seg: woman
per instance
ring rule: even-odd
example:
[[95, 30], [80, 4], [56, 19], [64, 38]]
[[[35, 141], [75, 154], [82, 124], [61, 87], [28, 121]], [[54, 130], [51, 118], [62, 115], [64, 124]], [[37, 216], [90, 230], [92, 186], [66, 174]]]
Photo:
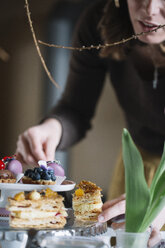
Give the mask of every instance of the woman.
[[[165, 137], [165, 119], [164, 112], [165, 102], [164, 98], [165, 86], [165, 49], [163, 45], [165, 38], [165, 33], [162, 28], [153, 33], [152, 30], [165, 23], [165, 0], [123, 0], [119, 2], [118, 0], [98, 0], [83, 14], [77, 26], [74, 39], [74, 46], [78, 47], [112, 43], [129, 37], [136, 33], [147, 32], [136, 39], [118, 46], [87, 50], [79, 51], [73, 51], [70, 66], [70, 70], [64, 94], [58, 104], [40, 125], [30, 128], [20, 135], [17, 144], [17, 157], [28, 164], [36, 162], [40, 159], [47, 160], [53, 160], [55, 150], [67, 148], [80, 140], [91, 127], [91, 120], [94, 115], [98, 100], [103, 89], [105, 74], [109, 73], [111, 77], [111, 82], [114, 88], [119, 102], [124, 113], [128, 129], [136, 144], [142, 153], [145, 166], [146, 177], [149, 184], [153, 176], [162, 154]], [[122, 195], [124, 187], [120, 184], [124, 184], [124, 171], [121, 157], [115, 170], [115, 180], [112, 184], [109, 196], [110, 199]], [[111, 209], [111, 205], [107, 209]]]

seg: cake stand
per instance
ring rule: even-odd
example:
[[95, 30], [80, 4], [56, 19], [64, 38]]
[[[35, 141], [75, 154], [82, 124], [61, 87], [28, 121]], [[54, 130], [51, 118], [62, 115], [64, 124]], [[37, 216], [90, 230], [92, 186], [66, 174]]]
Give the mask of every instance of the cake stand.
[[27, 191], [38, 190], [42, 190], [48, 188], [52, 189], [53, 191], [60, 192], [70, 191], [73, 190], [76, 184], [75, 182], [69, 180], [65, 180], [61, 185], [47, 185], [31, 184], [13, 183], [0, 183], [0, 193], [1, 191], [0, 198], [0, 219], [8, 216], [9, 214], [9, 213], [5, 208], [7, 204], [8, 200], [8, 197], [12, 197], [16, 194], [22, 191], [29, 192]]
[[[8, 237], [14, 233], [18, 235], [18, 234], [23, 236], [24, 234], [24, 240], [26, 240], [26, 236], [28, 236], [28, 239], [26, 243], [26, 248], [40, 248], [40, 244], [44, 244], [42, 242], [46, 240], [49, 244], [50, 241], [54, 242], [56, 238], [69, 237], [73, 238], [74, 237], [92, 237], [105, 233], [107, 230], [107, 223], [89, 222], [84, 222], [76, 221], [74, 217], [74, 213], [72, 208], [68, 209], [67, 210], [68, 215], [67, 219], [67, 223], [64, 228], [56, 229], [30, 229], [24, 228], [26, 229], [13, 228], [9, 226], [9, 218], [3, 219], [0, 220], [0, 233], [8, 233]], [[2, 241], [0, 237], [0, 239], [0, 244]], [[10, 247], [9, 245], [8, 248]]]

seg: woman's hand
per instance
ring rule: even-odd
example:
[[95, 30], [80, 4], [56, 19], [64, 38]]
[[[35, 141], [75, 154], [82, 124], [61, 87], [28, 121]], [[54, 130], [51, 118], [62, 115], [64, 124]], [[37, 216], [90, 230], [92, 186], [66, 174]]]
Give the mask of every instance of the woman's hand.
[[[108, 201], [104, 203], [102, 209], [102, 213], [99, 215], [98, 220], [100, 222], [105, 222], [110, 220], [115, 217], [125, 213], [125, 195], [126, 194], [120, 196], [120, 197], [113, 200]], [[152, 230], [148, 244], [150, 248], [151, 247], [158, 243], [161, 239], [161, 235], [159, 231], [164, 224], [165, 222], [165, 207], [155, 219], [152, 224]], [[111, 224], [111, 226], [114, 230], [115, 229], [123, 228], [125, 223], [123, 222], [119, 223], [115, 223], [115, 222]]]
[[18, 137], [17, 145], [16, 154], [17, 159], [21, 161], [22, 163], [30, 165], [32, 164], [36, 164], [38, 160], [46, 160], [44, 161], [54, 160], [55, 152], [56, 148], [58, 145], [60, 141], [62, 133], [62, 127], [59, 121], [55, 119], [51, 118], [53, 119], [48, 119], [43, 123], [39, 125], [32, 127], [28, 129], [22, 134]]
[[108, 201], [103, 204], [102, 208], [102, 212], [99, 216], [98, 218], [99, 222], [105, 222], [117, 216], [125, 213], [125, 194], [121, 195], [120, 197], [113, 200]]

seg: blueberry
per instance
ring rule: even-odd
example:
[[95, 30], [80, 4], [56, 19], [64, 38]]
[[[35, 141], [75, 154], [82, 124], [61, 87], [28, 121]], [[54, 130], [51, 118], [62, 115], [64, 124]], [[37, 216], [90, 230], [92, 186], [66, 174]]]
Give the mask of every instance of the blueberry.
[[36, 173], [40, 173], [39, 174], [43, 171], [43, 169], [39, 167], [35, 167], [37, 168], [34, 168], [34, 172]]
[[52, 168], [48, 168], [48, 171], [51, 175], [54, 174], [54, 170]]
[[25, 171], [24, 175], [28, 177], [31, 177], [29, 175], [34, 171], [30, 169], [29, 169]]
[[42, 172], [41, 177], [41, 179], [46, 180], [50, 180], [51, 179], [51, 175], [50, 174], [46, 172]]
[[43, 169], [39, 167], [38, 169], [38, 173], [40, 173], [44, 170]]
[[31, 176], [33, 173], [34, 172], [29, 172], [27, 176], [27, 177], [31, 178]]
[[40, 174], [39, 173], [35, 173], [34, 175], [33, 173], [32, 180], [40, 180], [41, 178]]
[[35, 174], [31, 174], [31, 178], [32, 180], [36, 180]]
[[46, 173], [51, 176], [52, 175], [50, 171], [48, 170]]
[[37, 168], [35, 168], [33, 169], [34, 173], [37, 173]]
[[32, 180], [34, 178], [35, 174], [32, 170], [30, 173], [29, 171], [28, 178], [29, 176]]
[[56, 181], [56, 178], [54, 174], [53, 175], [52, 173], [51, 178], [52, 181]]

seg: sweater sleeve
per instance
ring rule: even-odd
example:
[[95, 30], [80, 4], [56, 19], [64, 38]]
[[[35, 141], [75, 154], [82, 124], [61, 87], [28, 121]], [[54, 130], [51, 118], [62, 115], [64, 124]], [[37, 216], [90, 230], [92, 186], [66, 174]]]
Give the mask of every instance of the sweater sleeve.
[[[47, 116], [48, 118], [53, 117], [57, 119], [61, 122], [62, 126], [62, 135], [60, 143], [58, 147], [59, 150], [63, 150], [69, 147], [84, 137], [86, 133], [91, 127], [91, 121], [95, 113], [96, 106], [99, 98], [101, 94], [104, 83], [106, 68], [104, 59], [99, 58], [99, 50], [91, 49], [92, 50], [78, 51], [74, 50], [71, 56], [70, 66], [69, 73], [64, 92], [61, 98], [57, 104], [52, 110], [50, 114]], [[102, 11], [102, 8], [100, 8], [100, 4], [96, 4], [98, 5], [93, 5], [83, 14], [78, 23], [76, 28], [74, 37], [73, 46], [80, 47], [85, 46], [102, 44], [98, 29], [98, 23], [100, 19]]]

